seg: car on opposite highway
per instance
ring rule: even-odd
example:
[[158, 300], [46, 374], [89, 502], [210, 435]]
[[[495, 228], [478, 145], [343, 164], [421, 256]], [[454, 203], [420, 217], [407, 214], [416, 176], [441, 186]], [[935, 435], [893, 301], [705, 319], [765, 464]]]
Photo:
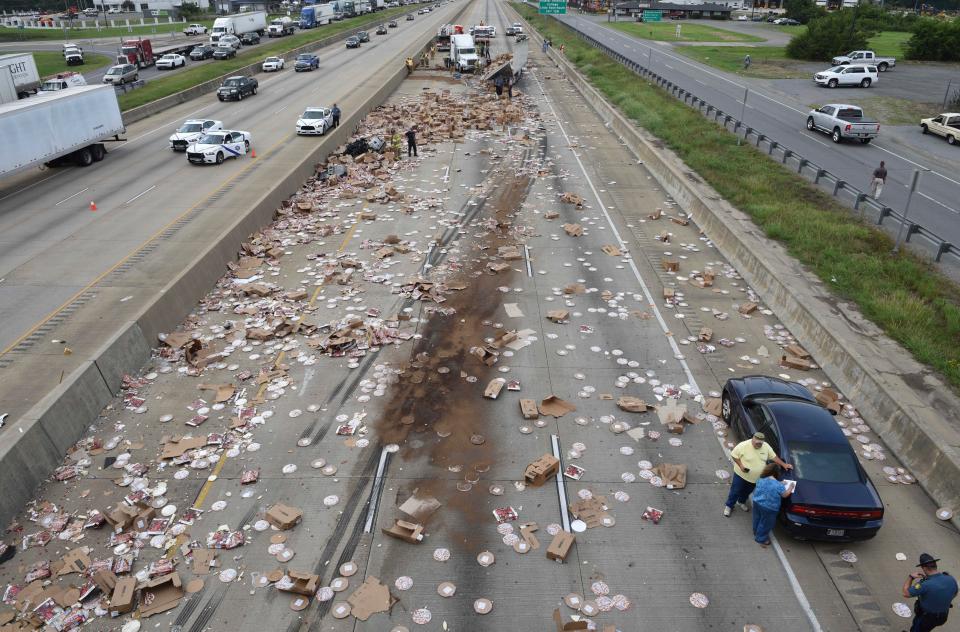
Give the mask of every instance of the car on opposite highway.
[[198, 61], [213, 58], [215, 50], [214, 47], [207, 45], [201, 45], [195, 47], [190, 51], [189, 58], [194, 61]]
[[414, 14], [410, 13], [412, 14], [407, 14], [405, 20], [408, 21], [414, 21], [415, 17]]
[[185, 28], [183, 32], [184, 34], [189, 36], [194, 35], [204, 35], [208, 33], [208, 28], [201, 24], [191, 24]]
[[379, 25], [375, 32], [375, 34], [380, 35], [384, 35], [388, 33], [387, 28], [385, 25], [381, 24], [382, 25]]
[[879, 80], [878, 69], [874, 66], [856, 65], [836, 66], [814, 74], [814, 81], [819, 85], [834, 88], [841, 86], [851, 86], [867, 88]]
[[257, 94], [258, 82], [255, 78], [242, 76], [233, 76], [226, 79], [217, 91], [219, 101], [234, 100], [240, 101], [246, 96], [251, 96]]
[[237, 52], [236, 49], [230, 46], [218, 46], [214, 49], [213, 58], [216, 60], [222, 60], [235, 57]]
[[388, 27], [391, 28], [397, 28], [398, 26], [398, 24], [396, 20], [392, 20], [388, 23]]
[[356, 34], [356, 36], [361, 43], [369, 43], [370, 39], [369, 33], [365, 31], [361, 31]]
[[272, 56], [266, 58], [262, 64], [262, 70], [265, 72], [273, 72], [282, 70], [285, 65], [284, 59], [282, 57]]
[[354, 48], [360, 48], [360, 40], [354, 36], [350, 36], [345, 41], [345, 45], [347, 49]]
[[791, 18], [782, 18], [779, 22], [780, 25], [793, 26], [797, 26], [801, 24], [798, 20]]
[[316, 54], [308, 53], [302, 53], [295, 59], [295, 72], [307, 71], [311, 71], [319, 68], [319, 58]]
[[866, 144], [879, 135], [880, 124], [865, 117], [861, 108], [855, 105], [841, 104], [827, 104], [809, 112], [806, 124], [806, 128], [811, 131], [821, 131], [828, 134], [835, 143], [840, 143], [847, 138], [859, 140], [862, 144]]
[[797, 482], [793, 496], [782, 500], [779, 521], [787, 532], [796, 538], [835, 541], [855, 541], [873, 538], [883, 524], [884, 505], [872, 482], [860, 464], [843, 431], [827, 409], [819, 405], [813, 395], [800, 384], [766, 376], [747, 376], [728, 380], [723, 390], [721, 408], [723, 420], [743, 439], [760, 431], [779, 457], [794, 467], [783, 476]]
[[107, 71], [102, 80], [104, 84], [120, 85], [137, 81], [139, 77], [139, 72], [137, 66], [130, 64], [119, 64], [113, 66]]
[[239, 39], [242, 45], [252, 45], [259, 44], [261, 40], [260, 36], [257, 32], [253, 31], [242, 34]]
[[931, 133], [944, 137], [948, 144], [956, 146], [960, 141], [960, 113], [944, 113], [937, 116], [921, 120], [922, 133], [926, 134]]
[[193, 164], [222, 164], [226, 158], [238, 158], [249, 152], [252, 138], [250, 133], [245, 131], [225, 130], [219, 130], [204, 135], [187, 148], [187, 160]]
[[170, 53], [171, 54], [166, 54], [156, 60], [155, 64], [158, 70], [167, 69], [173, 69], [185, 66], [186, 62], [186, 58], [180, 54]]
[[323, 135], [333, 124], [332, 109], [324, 107], [307, 107], [296, 122], [296, 133], [299, 135]]
[[236, 50], [240, 49], [242, 45], [240, 38], [231, 34], [221, 35], [217, 43], [217, 47], [221, 47], [225, 46], [230, 47]]
[[224, 129], [221, 121], [208, 119], [191, 119], [184, 122], [182, 126], [172, 135], [169, 138], [170, 147], [173, 151], [180, 152], [185, 152], [190, 144], [192, 144], [207, 133]]

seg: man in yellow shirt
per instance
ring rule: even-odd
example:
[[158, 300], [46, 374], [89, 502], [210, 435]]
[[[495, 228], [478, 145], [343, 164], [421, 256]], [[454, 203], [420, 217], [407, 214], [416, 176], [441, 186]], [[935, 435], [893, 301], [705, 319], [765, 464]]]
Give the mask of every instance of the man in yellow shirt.
[[761, 432], [755, 432], [751, 439], [742, 442], [735, 446], [731, 452], [731, 457], [734, 462], [734, 475], [731, 482], [731, 486], [723, 513], [725, 517], [730, 517], [734, 504], [745, 512], [750, 510], [746, 502], [767, 463], [772, 461], [786, 470], [791, 470], [793, 466], [781, 460], [770, 445], [765, 442], [765, 435]]

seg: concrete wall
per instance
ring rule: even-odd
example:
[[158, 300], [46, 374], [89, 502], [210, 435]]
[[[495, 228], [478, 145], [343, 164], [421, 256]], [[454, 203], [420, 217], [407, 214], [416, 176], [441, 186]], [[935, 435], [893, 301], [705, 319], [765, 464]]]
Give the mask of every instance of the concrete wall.
[[[915, 361], [906, 350], [888, 338], [853, 305], [841, 302], [819, 279], [806, 270], [777, 243], [767, 238], [746, 214], [733, 207], [657, 139], [638, 128], [610, 104], [567, 60], [551, 48], [549, 54], [583, 97], [670, 194], [689, 214], [818, 362], [828, 376], [860, 411], [869, 425], [940, 506], [960, 508], [960, 435], [955, 420], [960, 401], [931, 370]], [[534, 28], [527, 29], [539, 41]]]
[[[78, 440], [119, 390], [120, 380], [124, 374], [136, 374], [149, 359], [158, 334], [173, 330], [225, 272], [227, 263], [236, 259], [242, 241], [271, 221], [281, 202], [294, 194], [315, 171], [315, 166], [348, 139], [366, 114], [384, 102], [408, 75], [402, 60], [425, 52], [434, 38], [430, 34], [397, 59], [396, 69], [386, 72], [380, 87], [342, 120], [340, 127], [326, 134], [312, 152], [303, 156], [273, 188], [267, 191], [230, 225], [174, 279], [146, 305], [134, 319], [119, 326], [116, 335], [93, 355], [92, 359], [65, 377], [60, 385], [32, 408], [17, 424], [18, 435], [4, 435], [0, 450], [0, 479], [3, 483], [3, 492], [0, 496], [0, 525], [7, 525], [33, 496], [37, 488], [63, 461], [67, 449]], [[470, 4], [465, 4], [454, 20], [460, 17]]]

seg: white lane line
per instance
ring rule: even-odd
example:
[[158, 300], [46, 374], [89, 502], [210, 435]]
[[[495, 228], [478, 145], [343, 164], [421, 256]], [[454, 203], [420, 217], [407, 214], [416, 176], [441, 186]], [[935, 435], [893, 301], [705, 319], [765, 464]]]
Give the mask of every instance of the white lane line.
[[[684, 372], [690, 385], [699, 393], [701, 391], [685, 359], [660, 310], [631, 255], [628, 260], [631, 269], [639, 284], [646, 299]], [[819, 622], [789, 562], [779, 549], [779, 545], [774, 534], [771, 532], [770, 536], [778, 550], [778, 556], [801, 608], [807, 617], [813, 632], [823, 632]], [[622, 249], [629, 251], [628, 246], [623, 240], [606, 206], [603, 202], [596, 187], [578, 155], [570, 149], [598, 204], [604, 215], [612, 233]], [[538, 84], [546, 102], [555, 118], [558, 126], [568, 145], [572, 144], [563, 124], [536, 73], [530, 72]], [[722, 441], [718, 438], [721, 446], [726, 454]]]
[[807, 134], [802, 134], [803, 137], [814, 142], [819, 144], [825, 147], [830, 148], [830, 147], [831, 146], [826, 143]]
[[568, 511], [568, 505], [563, 477], [562, 460], [562, 454], [560, 448], [559, 437], [556, 435], [551, 435], [552, 454], [561, 464], [560, 470], [555, 478], [557, 484], [559, 505], [563, 530], [569, 533], [571, 529]]
[[86, 187], [80, 191], [56, 203], [55, 206], [59, 206], [59, 205], [76, 197], [83, 193], [89, 189], [89, 187]]
[[529, 247], [524, 243], [524, 256], [528, 278], [533, 276], [532, 271], [532, 267]]
[[387, 458], [389, 454], [384, 446], [381, 452], [380, 458], [371, 493], [371, 499], [366, 518], [364, 529], [364, 533], [371, 533], [375, 514], [383, 481], [383, 477]]
[[42, 179], [21, 188], [13, 191], [2, 197], [0, 197], [0, 201], [4, 200], [12, 196], [27, 190], [36, 186], [53, 178], [57, 176], [61, 172], [54, 172], [54, 173]]
[[277, 114], [277, 113], [281, 112], [289, 107], [289, 104], [288, 104], [274, 111], [273, 114]]
[[147, 189], [130, 199], [125, 202], [124, 205], [127, 205], [145, 195], [151, 191], [156, 188], [157, 185], [153, 185]]
[[664, 66], [672, 70], [674, 70], [674, 68], [668, 64], [664, 63]]
[[955, 180], [948, 177], [919, 163], [913, 161], [907, 158], [874, 143], [871, 143], [869, 146], [885, 152], [921, 169], [922, 169], [933, 175], [936, 175], [954, 184], [960, 185], [960, 181]]
[[940, 206], [949, 211], [956, 214], [960, 214], [960, 211], [944, 204], [941, 202], [920, 191], [916, 191], [917, 194]]

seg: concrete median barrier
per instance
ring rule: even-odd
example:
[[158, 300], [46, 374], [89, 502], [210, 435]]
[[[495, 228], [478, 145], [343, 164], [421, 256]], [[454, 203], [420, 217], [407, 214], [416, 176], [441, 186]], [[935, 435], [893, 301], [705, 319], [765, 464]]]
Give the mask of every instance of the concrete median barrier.
[[[118, 323], [115, 335], [91, 355], [90, 359], [63, 379], [62, 383], [35, 405], [14, 425], [5, 429], [0, 451], [0, 480], [4, 481], [4, 492], [0, 497], [0, 524], [7, 525], [32, 497], [38, 487], [63, 461], [66, 450], [78, 440], [118, 391], [124, 374], [135, 374], [149, 361], [159, 333], [173, 331], [202, 297], [208, 293], [225, 271], [227, 263], [236, 259], [242, 242], [272, 220], [277, 209], [315, 173], [316, 166], [349, 138], [367, 113], [384, 102], [408, 75], [403, 59], [426, 52], [434, 37], [429, 35], [413, 45], [390, 67], [373, 76], [367, 83], [378, 86], [370, 95], [355, 103], [342, 119], [339, 127], [322, 137], [314, 150], [297, 158], [282, 178], [234, 219], [160, 291], [130, 320]], [[464, 3], [454, 21], [466, 11], [470, 3]]]
[[[552, 49], [548, 53], [576, 89], [623, 142], [698, 225], [812, 355], [825, 372], [859, 410], [872, 429], [909, 470], [939, 506], [960, 508], [960, 435], [955, 418], [960, 401], [942, 380], [864, 317], [854, 306], [843, 302], [751, 221], [750, 217], [732, 206], [654, 137], [639, 129], [612, 105], [567, 60]], [[528, 31], [540, 43], [539, 35], [530, 27]], [[514, 10], [507, 8], [520, 21], [524, 21]]]

